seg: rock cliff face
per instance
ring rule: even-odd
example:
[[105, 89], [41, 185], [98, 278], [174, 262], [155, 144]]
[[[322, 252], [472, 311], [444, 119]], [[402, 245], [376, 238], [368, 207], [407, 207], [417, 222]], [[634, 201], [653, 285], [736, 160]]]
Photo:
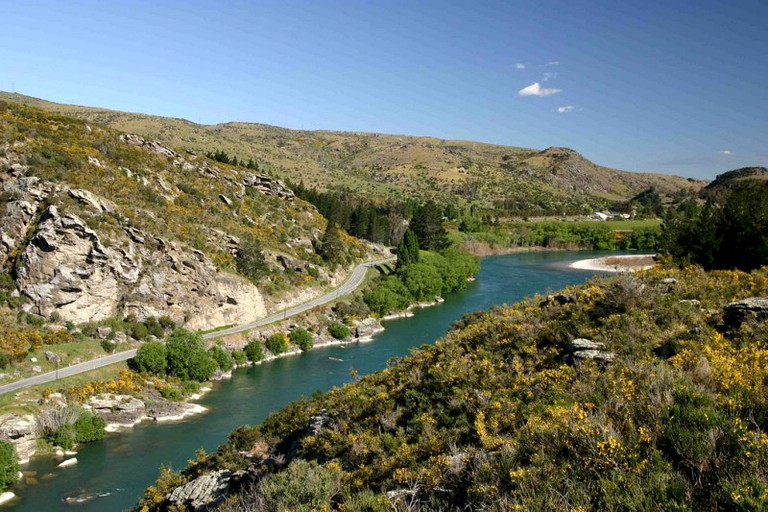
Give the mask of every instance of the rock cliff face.
[[0, 265], [14, 257], [16, 280], [19, 292], [30, 300], [23, 306], [27, 311], [49, 318], [55, 311], [63, 320], [77, 323], [102, 320], [117, 315], [135, 314], [137, 318], [168, 315], [176, 322], [194, 329], [248, 321], [266, 313], [262, 296], [254, 285], [238, 276], [222, 272], [200, 251], [140, 231], [126, 224], [104, 236], [91, 229], [82, 217], [53, 205], [45, 207], [46, 200], [65, 194], [83, 204], [91, 215], [96, 217], [115, 208], [111, 202], [86, 190], [70, 189], [43, 183], [39, 179], [10, 175], [3, 183], [4, 192], [12, 196], [0, 221]]

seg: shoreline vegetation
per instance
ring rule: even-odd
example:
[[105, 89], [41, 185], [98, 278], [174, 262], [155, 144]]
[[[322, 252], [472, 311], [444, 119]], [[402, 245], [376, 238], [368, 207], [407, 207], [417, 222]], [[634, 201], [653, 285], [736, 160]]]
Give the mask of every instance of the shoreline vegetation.
[[[372, 341], [384, 328], [379, 321], [414, 315], [412, 310], [440, 304], [445, 300], [437, 294], [463, 288], [459, 280], [466, 284], [480, 267], [467, 264], [460, 267], [469, 275], [459, 274], [447, 262], [468, 261], [454, 250], [446, 257], [437, 253], [426, 253], [426, 260], [432, 263], [422, 262], [418, 268], [411, 269], [411, 278], [427, 289], [415, 288], [412, 295], [404, 284], [408, 304], [402, 311], [381, 317], [365, 308], [365, 317], [361, 319], [338, 308], [346, 303], [337, 302], [329, 316], [319, 313], [319, 317], [325, 318], [325, 325], [311, 327], [311, 331], [292, 325], [285, 320], [269, 325], [262, 333], [254, 330], [235, 337], [225, 345], [220, 342], [207, 349], [200, 333], [177, 329], [168, 337], [184, 339], [184, 361], [171, 370], [171, 350], [164, 347], [171, 344], [153, 341], [142, 344], [137, 355], [128, 362], [133, 372], [125, 370], [111, 381], [96, 381], [54, 392], [44, 393], [44, 408], [69, 407], [70, 395], [91, 415], [108, 410], [102, 432], [115, 433], [127, 432], [143, 421], [173, 423], [207, 412], [207, 408], [193, 403], [211, 390], [211, 386], [200, 387], [202, 383], [230, 378], [233, 370], [264, 363], [280, 358], [300, 354], [305, 350]], [[48, 451], [33, 450], [21, 458], [21, 465], [27, 465], [32, 456], [58, 456], [61, 451], [52, 446]], [[381, 282], [375, 278], [356, 293], [352, 300], [362, 304], [363, 290], [373, 291]], [[419, 282], [419, 268], [431, 278], [437, 276], [438, 285]], [[382, 265], [380, 273], [392, 272], [391, 265]], [[303, 342], [293, 335], [300, 331], [307, 339]], [[64, 469], [72, 459], [63, 456]], [[189, 354], [197, 354], [198, 362], [191, 361]], [[149, 390], [143, 383], [147, 379], [152, 382]], [[452, 280], [450, 284], [443, 284], [443, 278]], [[354, 310], [354, 305], [346, 304], [347, 309]], [[250, 339], [246, 345], [239, 346], [244, 340]], [[329, 305], [319, 307], [328, 312]], [[106, 409], [99, 402], [108, 402]], [[329, 332], [323, 335], [321, 327]], [[31, 425], [35, 418], [29, 417]]]

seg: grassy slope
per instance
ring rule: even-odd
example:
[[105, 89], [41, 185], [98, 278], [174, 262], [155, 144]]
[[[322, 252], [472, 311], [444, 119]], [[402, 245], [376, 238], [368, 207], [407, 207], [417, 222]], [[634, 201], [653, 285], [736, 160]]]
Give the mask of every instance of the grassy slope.
[[105, 124], [179, 147], [202, 151], [221, 149], [240, 158], [255, 158], [264, 168], [273, 170], [281, 176], [323, 188], [347, 188], [370, 196], [411, 197], [442, 197], [488, 205], [496, 199], [546, 203], [555, 210], [593, 204], [603, 199], [627, 199], [652, 186], [662, 194], [672, 194], [680, 189], [700, 188], [703, 184], [678, 177], [656, 174], [629, 173], [595, 165], [574, 151], [563, 148], [551, 148], [545, 151], [472, 142], [396, 135], [322, 131], [299, 131], [259, 124], [236, 122], [209, 126], [196, 124], [186, 120], [52, 103], [16, 94], [0, 93], [0, 99], [7, 99]]
[[[385, 370], [311, 400], [300, 401], [276, 413], [258, 427], [238, 429], [218, 451], [191, 464], [182, 475], [165, 474], [147, 494], [149, 511], [169, 488], [215, 467], [250, 468], [255, 483], [249, 484], [221, 510], [312, 509], [297, 503], [325, 503], [329, 508], [347, 510], [393, 510], [389, 502], [420, 503], [428, 510], [660, 510], [708, 510], [765, 509], [768, 503], [768, 352], [764, 344], [768, 325], [751, 320], [731, 332], [723, 328], [721, 307], [739, 297], [768, 295], [768, 268], [748, 274], [739, 272], [667, 271], [657, 269], [638, 277], [620, 276], [565, 290], [576, 298], [574, 303], [541, 305], [541, 297], [469, 316], [435, 346], [424, 347]], [[618, 356], [611, 365], [588, 363], [575, 367], [563, 361], [567, 343], [577, 337], [591, 338]], [[319, 434], [305, 437], [305, 426], [322, 408], [327, 410], [331, 420]], [[299, 447], [296, 460], [283, 464], [293, 447]], [[673, 275], [678, 284], [660, 282]], [[698, 299], [702, 307], [681, 300]], [[263, 460], [277, 461], [275, 468]]]

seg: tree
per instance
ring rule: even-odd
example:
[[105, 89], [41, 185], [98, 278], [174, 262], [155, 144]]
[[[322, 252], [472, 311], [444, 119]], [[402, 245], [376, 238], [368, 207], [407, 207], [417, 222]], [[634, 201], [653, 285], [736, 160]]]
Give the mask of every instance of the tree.
[[383, 316], [394, 311], [400, 311], [406, 309], [412, 300], [412, 295], [406, 286], [395, 276], [389, 276], [365, 294], [365, 301], [368, 305], [370, 309], [379, 315]]
[[0, 489], [4, 489], [11, 484], [17, 481], [19, 469], [18, 458], [14, 446], [9, 442], [4, 440], [0, 440]]
[[413, 296], [418, 301], [431, 301], [442, 292], [443, 281], [438, 270], [434, 267], [425, 263], [417, 263], [407, 266], [402, 275], [403, 282]]
[[105, 421], [102, 416], [88, 412], [83, 412], [74, 423], [75, 437], [75, 441], [79, 443], [87, 443], [101, 440], [104, 435]]
[[181, 379], [201, 382], [211, 378], [216, 368], [216, 363], [207, 352], [204, 341], [201, 335], [184, 329], [177, 329], [167, 338], [166, 353], [168, 373]]
[[328, 331], [331, 336], [336, 339], [341, 340], [345, 339], [351, 336], [351, 332], [349, 328], [345, 325], [338, 322], [333, 322], [328, 327]]
[[739, 269], [747, 271], [768, 264], [768, 202], [764, 200], [768, 195], [768, 182], [746, 181], [731, 192], [711, 199], [702, 209], [690, 204], [683, 204], [676, 211], [666, 213], [660, 238], [660, 251], [669, 254], [676, 261], [682, 263], [696, 263], [707, 269]]
[[253, 339], [244, 347], [244, 351], [249, 361], [253, 362], [253, 363], [261, 361], [264, 357], [263, 348], [259, 340]]
[[129, 360], [128, 364], [131, 369], [140, 373], [146, 373], [158, 375], [162, 375], [166, 373], [167, 362], [166, 357], [166, 347], [163, 343], [157, 342], [146, 342], [137, 351], [135, 356]]
[[417, 237], [413, 230], [407, 229], [405, 232], [402, 240], [398, 246], [397, 250], [398, 254], [397, 265], [397, 269], [402, 269], [411, 264], [418, 262], [420, 258], [419, 249], [419, 242]]
[[316, 248], [316, 252], [327, 262], [334, 264], [343, 262], [346, 253], [344, 244], [341, 237], [340, 228], [335, 222], [329, 222], [322, 238]]
[[264, 256], [261, 244], [256, 238], [250, 235], [244, 235], [239, 243], [235, 260], [238, 272], [256, 283], [268, 274], [269, 270], [269, 266]]
[[313, 338], [311, 333], [305, 329], [301, 328], [296, 328], [290, 331], [289, 336], [290, 341], [298, 346], [303, 351], [307, 351], [313, 349]]
[[208, 352], [211, 357], [217, 364], [218, 368], [226, 372], [231, 371], [234, 366], [234, 360], [231, 354], [222, 348], [221, 346], [215, 345], [210, 348]]
[[419, 207], [415, 210], [410, 226], [417, 236], [420, 248], [427, 250], [439, 250], [445, 248], [449, 245], [447, 238], [447, 233], [442, 224], [442, 210], [434, 201], [430, 200]]
[[277, 333], [268, 337], [266, 343], [265, 342], [266, 347], [273, 355], [277, 355], [281, 354], [287, 350], [287, 341], [286, 336], [282, 333]]

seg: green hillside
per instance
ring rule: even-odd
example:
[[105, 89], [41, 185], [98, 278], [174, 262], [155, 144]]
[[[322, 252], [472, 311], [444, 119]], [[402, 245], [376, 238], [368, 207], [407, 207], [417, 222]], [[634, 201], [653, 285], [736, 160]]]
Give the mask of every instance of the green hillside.
[[534, 214], [586, 213], [610, 201], [628, 199], [652, 187], [666, 197], [701, 188], [703, 183], [674, 176], [620, 171], [596, 165], [571, 149], [554, 147], [543, 150], [423, 137], [369, 133], [291, 130], [262, 124], [234, 122], [216, 125], [200, 125], [186, 120], [53, 103], [16, 94], [0, 93], [0, 98], [14, 101], [100, 123], [176, 147], [202, 152], [223, 151], [241, 161], [252, 159], [264, 170], [271, 171], [282, 178], [322, 189], [347, 189], [369, 197], [437, 199], [489, 208]]
[[442, 340], [392, 364], [387, 369], [310, 400], [302, 400], [274, 414], [259, 426], [238, 428], [215, 454], [201, 455], [180, 473], [166, 472], [141, 502], [140, 510], [166, 510], [169, 491], [212, 471], [225, 469], [237, 475], [219, 510], [632, 510], [764, 510], [768, 503], [768, 408], [765, 400], [768, 377], [765, 313], [750, 314], [748, 309], [723, 309], [726, 303], [739, 298], [768, 295], [768, 272], [704, 271], [691, 267], [682, 271], [657, 269], [643, 274], [601, 279], [549, 297], [535, 297], [517, 304], [467, 316]]

